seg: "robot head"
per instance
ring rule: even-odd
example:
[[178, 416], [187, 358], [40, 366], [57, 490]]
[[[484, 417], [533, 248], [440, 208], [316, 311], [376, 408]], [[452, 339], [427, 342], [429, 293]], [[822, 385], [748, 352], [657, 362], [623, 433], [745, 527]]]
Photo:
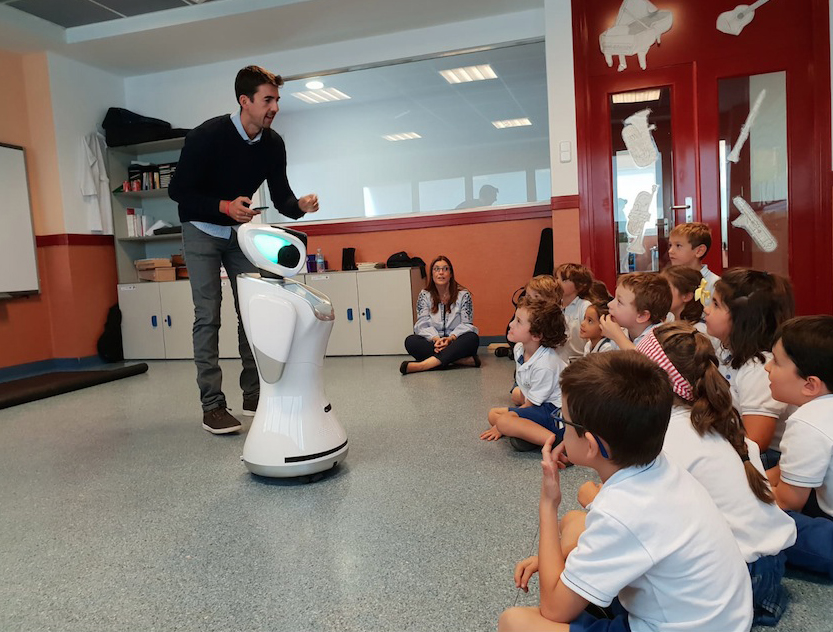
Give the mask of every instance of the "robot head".
[[299, 273], [305, 267], [307, 235], [303, 233], [274, 225], [246, 223], [240, 226], [238, 230], [238, 241], [243, 252], [252, 263], [259, 268], [284, 277], [291, 277]]

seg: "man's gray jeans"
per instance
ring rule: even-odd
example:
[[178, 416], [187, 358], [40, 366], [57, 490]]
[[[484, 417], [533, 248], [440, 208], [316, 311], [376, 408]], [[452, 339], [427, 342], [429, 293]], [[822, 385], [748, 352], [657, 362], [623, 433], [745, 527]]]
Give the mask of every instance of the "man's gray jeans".
[[227, 406], [222, 387], [222, 372], [219, 365], [219, 335], [222, 292], [220, 273], [221, 264], [225, 267], [233, 292], [235, 308], [238, 318], [238, 331], [239, 351], [243, 366], [239, 382], [245, 399], [259, 393], [259, 381], [255, 362], [240, 317], [236, 277], [242, 273], [257, 272], [257, 268], [245, 257], [238, 244], [236, 230], [228, 240], [210, 236], [187, 222], [183, 222], [183, 249], [190, 280], [195, 313], [193, 332], [194, 357], [197, 369], [197, 379], [203, 411]]

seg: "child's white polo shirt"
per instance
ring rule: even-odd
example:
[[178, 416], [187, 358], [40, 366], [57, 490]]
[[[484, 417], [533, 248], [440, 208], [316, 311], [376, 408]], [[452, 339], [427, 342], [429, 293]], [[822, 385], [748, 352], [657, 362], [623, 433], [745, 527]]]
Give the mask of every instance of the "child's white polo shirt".
[[[749, 487], [743, 462], [737, 452], [726, 439], [714, 432], [700, 436], [690, 422], [691, 408], [674, 406], [662, 449], [670, 461], [688, 471], [705, 488], [731, 528], [745, 561], [750, 564], [763, 556], [775, 555], [796, 542], [796, 523], [775, 504], [768, 504], [758, 499]], [[757, 445], [747, 439], [751, 462], [763, 474], [763, 467]]]
[[753, 615], [751, 584], [748, 570], [730, 529], [703, 487], [687, 472], [661, 454], [650, 465], [620, 469], [603, 485], [586, 518], [586, 528], [568, 557], [561, 578], [567, 587], [594, 604], [607, 607], [617, 595], [628, 614], [632, 632], [662, 631], [745, 631], [750, 629]]
[[563, 308], [563, 313], [565, 318], [567, 339], [564, 343], [557, 348], [558, 354], [566, 364], [574, 359], [583, 356], [585, 342], [580, 336], [580, 326], [585, 316], [586, 309], [591, 303], [587, 300], [577, 296], [570, 304]]
[[796, 487], [815, 488], [819, 507], [828, 515], [833, 516], [833, 395], [826, 395], [817, 398], [801, 406], [790, 416], [781, 442], [782, 454], [780, 461], [781, 480]]
[[754, 357], [737, 369], [731, 367], [731, 353], [722, 346], [718, 354], [720, 362], [719, 371], [729, 382], [734, 407], [742, 415], [757, 415], [776, 418], [776, 430], [769, 447], [770, 449], [779, 450], [779, 445], [784, 431], [786, 420], [789, 415], [787, 404], [777, 401], [772, 397], [769, 385], [769, 378], [764, 366], [772, 358], [772, 354], [768, 352], [762, 353], [765, 359], [763, 363]]
[[591, 346], [591, 341], [589, 340], [585, 341], [584, 354], [585, 356], [593, 353], [600, 353], [610, 351], [617, 350], [618, 346], [611, 340], [603, 337], [597, 342], [595, 346]]
[[514, 349], [516, 364], [516, 381], [526, 399], [534, 405], [539, 406], [546, 402], [550, 402], [556, 406], [561, 407], [560, 373], [567, 366], [555, 350], [541, 345], [527, 361], [519, 362], [523, 357], [523, 343], [516, 343]]

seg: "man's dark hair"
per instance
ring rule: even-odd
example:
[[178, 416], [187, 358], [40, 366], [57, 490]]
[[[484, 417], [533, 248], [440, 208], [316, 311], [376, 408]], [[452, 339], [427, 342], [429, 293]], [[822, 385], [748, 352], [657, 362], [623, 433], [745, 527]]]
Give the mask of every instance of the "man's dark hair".
[[276, 75], [258, 66], [253, 65], [245, 67], [238, 72], [235, 81], [235, 92], [238, 103], [241, 96], [246, 95], [251, 101], [261, 85], [268, 84], [278, 87], [282, 86], [284, 82], [280, 75]]
[[561, 377], [562, 392], [571, 420], [605, 441], [610, 448], [612, 462], [622, 467], [648, 464], [658, 456], [662, 448], [672, 408], [673, 394], [667, 374], [657, 363], [634, 350], [592, 354], [576, 360], [565, 368]]
[[804, 379], [814, 376], [821, 380], [829, 391], [833, 393], [833, 315], [816, 315], [796, 317], [785, 321], [776, 333], [774, 339], [775, 343], [780, 339], [786, 354], [795, 365], [800, 377]]

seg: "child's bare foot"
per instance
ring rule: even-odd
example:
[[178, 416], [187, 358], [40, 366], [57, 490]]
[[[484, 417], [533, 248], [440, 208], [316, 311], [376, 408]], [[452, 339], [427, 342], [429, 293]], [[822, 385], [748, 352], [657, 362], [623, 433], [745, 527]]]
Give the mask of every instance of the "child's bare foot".
[[501, 432], [494, 426], [488, 430], [482, 433], [480, 436], [481, 439], [489, 441], [494, 441], [499, 439], [503, 436]]

